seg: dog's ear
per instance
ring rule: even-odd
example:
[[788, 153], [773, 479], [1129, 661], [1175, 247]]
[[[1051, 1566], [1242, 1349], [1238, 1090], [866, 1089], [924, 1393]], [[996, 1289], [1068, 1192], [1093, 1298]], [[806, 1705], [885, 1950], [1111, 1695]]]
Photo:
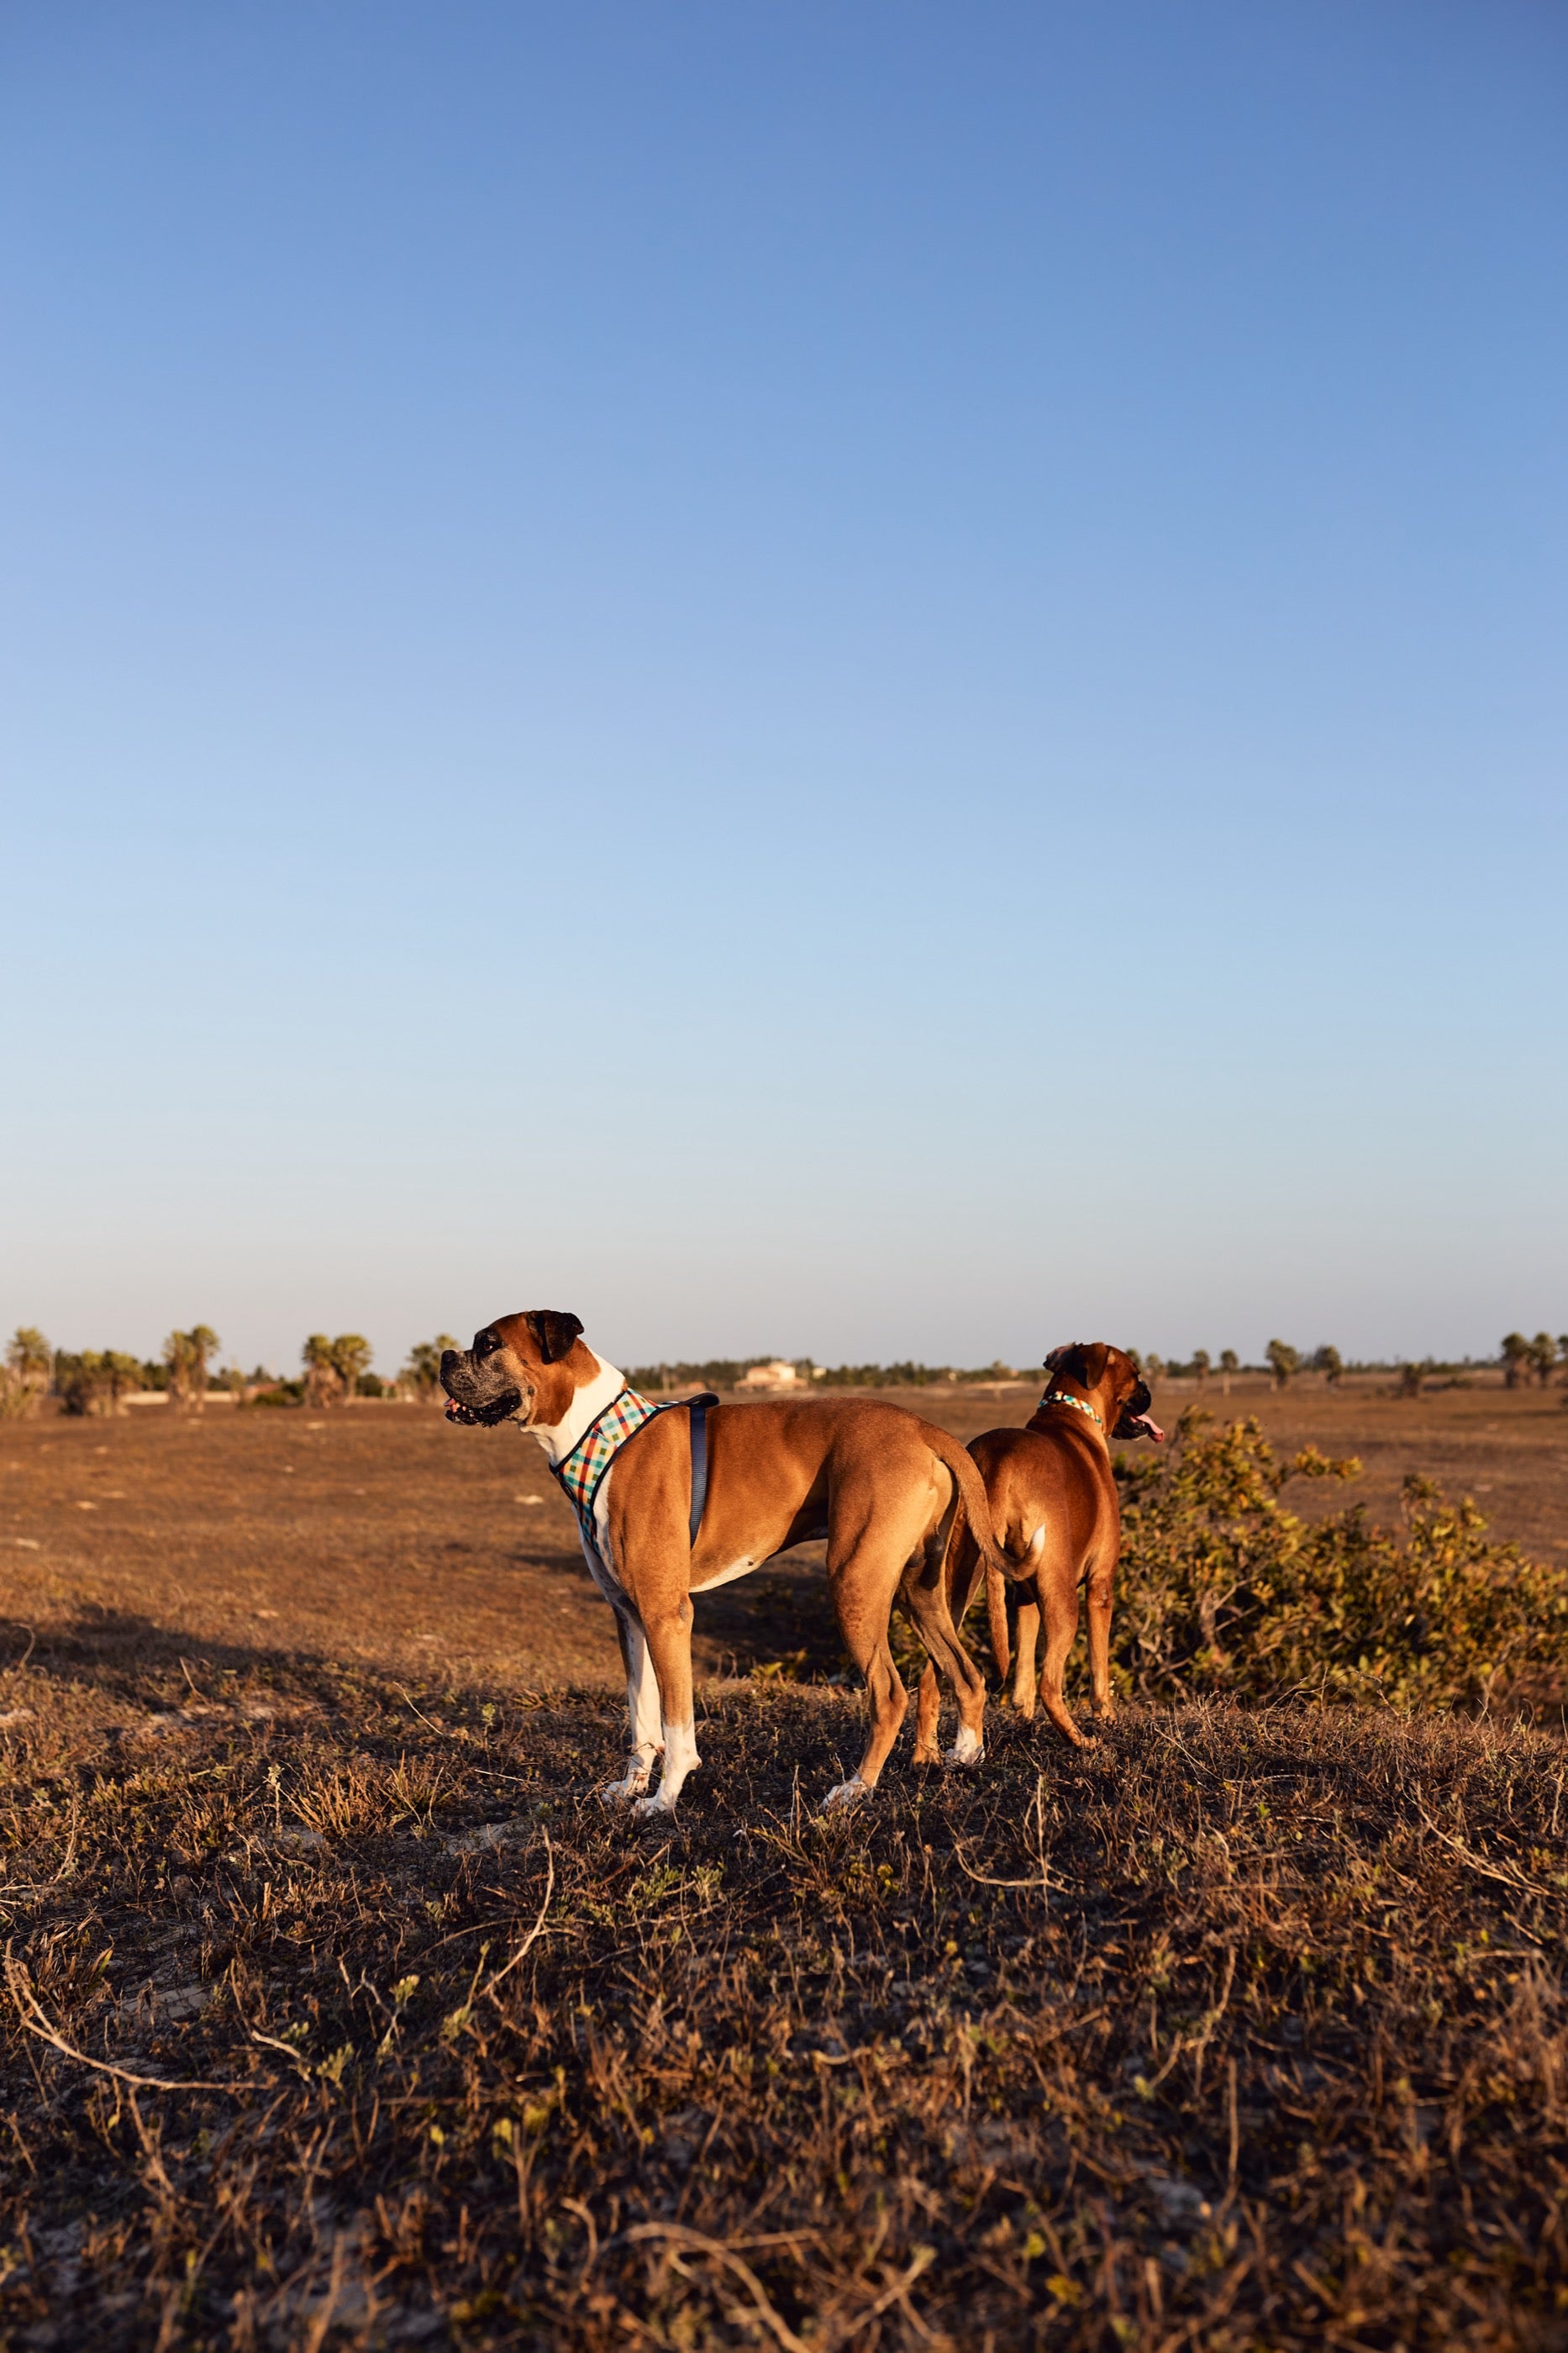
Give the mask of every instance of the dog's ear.
[[1044, 1370], [1054, 1373], [1059, 1368], [1063, 1359], [1071, 1352], [1071, 1344], [1063, 1344], [1047, 1353], [1043, 1360]]
[[559, 1361], [568, 1354], [584, 1327], [580, 1320], [573, 1314], [562, 1311], [531, 1311], [523, 1318], [538, 1347], [542, 1361], [547, 1365]]
[[1068, 1378], [1086, 1388], [1094, 1388], [1103, 1376], [1105, 1351], [1102, 1345], [1074, 1343], [1054, 1349], [1045, 1360], [1047, 1367], [1058, 1377]]

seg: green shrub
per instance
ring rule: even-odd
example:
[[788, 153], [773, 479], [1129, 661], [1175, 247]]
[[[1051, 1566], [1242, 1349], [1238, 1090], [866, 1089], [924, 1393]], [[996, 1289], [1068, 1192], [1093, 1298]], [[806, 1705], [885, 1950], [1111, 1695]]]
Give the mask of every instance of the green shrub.
[[1373, 1526], [1359, 1505], [1310, 1525], [1280, 1505], [1280, 1491], [1292, 1477], [1353, 1478], [1360, 1463], [1330, 1461], [1313, 1448], [1279, 1461], [1252, 1419], [1209, 1430], [1209, 1416], [1195, 1409], [1184, 1417], [1169, 1455], [1158, 1461], [1118, 1459], [1124, 1530], [1112, 1646], [1120, 1686], [1126, 1694], [1163, 1702], [1218, 1694], [1257, 1700], [1294, 1694], [1413, 1710], [1561, 1695], [1568, 1678], [1568, 1572], [1525, 1559], [1515, 1544], [1489, 1541], [1485, 1519], [1469, 1498], [1451, 1504], [1428, 1480], [1405, 1480], [1403, 1530]]

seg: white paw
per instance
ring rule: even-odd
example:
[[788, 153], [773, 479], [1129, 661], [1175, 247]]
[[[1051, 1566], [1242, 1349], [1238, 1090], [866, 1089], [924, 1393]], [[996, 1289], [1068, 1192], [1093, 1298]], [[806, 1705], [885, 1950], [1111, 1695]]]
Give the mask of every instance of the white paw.
[[968, 1729], [960, 1730], [952, 1746], [944, 1752], [943, 1763], [950, 1767], [970, 1767], [979, 1765], [984, 1759], [984, 1753], [983, 1746]]
[[646, 1821], [651, 1820], [667, 1821], [674, 1820], [675, 1808], [664, 1796], [661, 1790], [641, 1799], [632, 1807], [633, 1818]]
[[628, 1803], [641, 1796], [647, 1787], [649, 1777], [647, 1772], [629, 1772], [624, 1779], [613, 1782], [602, 1788], [598, 1793], [600, 1803], [608, 1808]]
[[830, 1788], [823, 1801], [823, 1811], [852, 1809], [871, 1794], [868, 1785], [857, 1777]]

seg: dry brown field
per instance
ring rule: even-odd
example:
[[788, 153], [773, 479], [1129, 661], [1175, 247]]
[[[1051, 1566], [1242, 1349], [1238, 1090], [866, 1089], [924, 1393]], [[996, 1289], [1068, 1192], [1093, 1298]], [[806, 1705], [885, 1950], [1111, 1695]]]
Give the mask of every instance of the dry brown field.
[[[858, 1694], [768, 1670], [835, 1671], [824, 1594], [806, 1561], [698, 1602], [702, 1757], [674, 1830], [639, 1832], [595, 1796], [621, 1747], [613, 1638], [539, 1451], [514, 1432], [456, 1431], [433, 1409], [368, 1406], [0, 1425], [0, 2348], [371, 2353], [405, 2345], [856, 2353], [1563, 2353], [1568, 2345], [1568, 1801], [1561, 1733], [1525, 1724], [1291, 1706], [1132, 1706], [1084, 1754], [998, 1710], [979, 1773], [915, 1773], [904, 1743], [874, 1801], [841, 1820], [814, 1811], [859, 1749]], [[1556, 1393], [1447, 1390], [1420, 1399], [1237, 1385], [1214, 1409], [1257, 1413], [1279, 1441], [1363, 1456], [1368, 1503], [1392, 1515], [1407, 1471], [1477, 1493], [1499, 1533], [1559, 1560], [1568, 1421]], [[896, 1394], [964, 1435], [1027, 1415], [1034, 1387]]]
[[[299, 1652], [405, 1675], [470, 1682], [509, 1691], [615, 1684], [620, 1672], [609, 1618], [585, 1573], [572, 1517], [533, 1441], [513, 1430], [457, 1431], [436, 1409], [365, 1404], [325, 1414], [215, 1405], [198, 1418], [145, 1406], [116, 1420], [48, 1419], [0, 1426], [0, 1559], [6, 1569], [4, 1613], [64, 1658], [209, 1659], [248, 1668]], [[1478, 1500], [1497, 1536], [1516, 1538], [1533, 1558], [1568, 1564], [1568, 1419], [1563, 1389], [1445, 1388], [1405, 1401], [1386, 1380], [1352, 1379], [1335, 1391], [1305, 1380], [1281, 1394], [1261, 1380], [1236, 1380], [1225, 1396], [1216, 1378], [1200, 1398], [1192, 1384], [1163, 1384], [1154, 1408], [1169, 1427], [1191, 1405], [1221, 1415], [1254, 1414], [1283, 1451], [1310, 1443], [1364, 1464], [1352, 1487], [1291, 1489], [1290, 1507], [1309, 1514], [1363, 1499], [1374, 1519], [1396, 1519], [1402, 1479], [1414, 1471]], [[744, 1674], [803, 1643], [816, 1666], [829, 1665], [835, 1646], [809, 1546], [790, 1565], [698, 1600], [697, 1652], [707, 1674]], [[1026, 1419], [1038, 1391], [1034, 1384], [887, 1392], [963, 1437]]]

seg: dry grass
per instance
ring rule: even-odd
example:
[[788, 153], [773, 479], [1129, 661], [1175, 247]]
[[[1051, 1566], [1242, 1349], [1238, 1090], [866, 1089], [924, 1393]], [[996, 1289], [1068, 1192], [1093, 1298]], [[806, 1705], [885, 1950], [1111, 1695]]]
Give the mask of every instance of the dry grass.
[[[1568, 2017], [1562, 1992], [1568, 1823], [1562, 1738], [1528, 1724], [1307, 1707], [1139, 1706], [1083, 1757], [998, 1711], [978, 1776], [916, 1776], [906, 1736], [875, 1804], [826, 1826], [811, 1809], [859, 1752], [858, 1700], [826, 1687], [711, 1681], [679, 1831], [639, 1835], [594, 1799], [621, 1751], [620, 1711], [536, 1620], [580, 1596], [522, 1449], [444, 1431], [430, 1416], [365, 1411], [316, 1430], [292, 1414], [188, 1427], [8, 1425], [15, 1664], [0, 1673], [0, 1900], [11, 1966], [0, 2043], [0, 2344], [45, 2348], [452, 2346], [1057, 2348], [1568, 2348]], [[777, 1620], [735, 1600], [731, 1630], [779, 1645]], [[586, 1599], [571, 1641], [596, 1662], [608, 1639]], [[977, 1429], [1001, 1401], [949, 1400]], [[408, 1630], [441, 1630], [435, 1662]]]
[[807, 1809], [856, 1750], [856, 1704], [834, 1691], [733, 1685], [709, 1694], [700, 1773], [675, 1836], [637, 1837], [591, 1795], [618, 1748], [617, 1712], [594, 1697], [518, 1707], [311, 1671], [146, 1682], [141, 1728], [107, 1740], [37, 1658], [6, 1678], [9, 1802], [1, 1817], [14, 1978], [5, 2059], [6, 2341], [47, 2345], [388, 2345], [1558, 2347], [1568, 2341], [1563, 1958], [1565, 1800], [1562, 1747], [1535, 1730], [1327, 1712], [1139, 1711], [1082, 1758], [1003, 1718], [981, 1776], [892, 1778], [872, 1808], [826, 1827]]

